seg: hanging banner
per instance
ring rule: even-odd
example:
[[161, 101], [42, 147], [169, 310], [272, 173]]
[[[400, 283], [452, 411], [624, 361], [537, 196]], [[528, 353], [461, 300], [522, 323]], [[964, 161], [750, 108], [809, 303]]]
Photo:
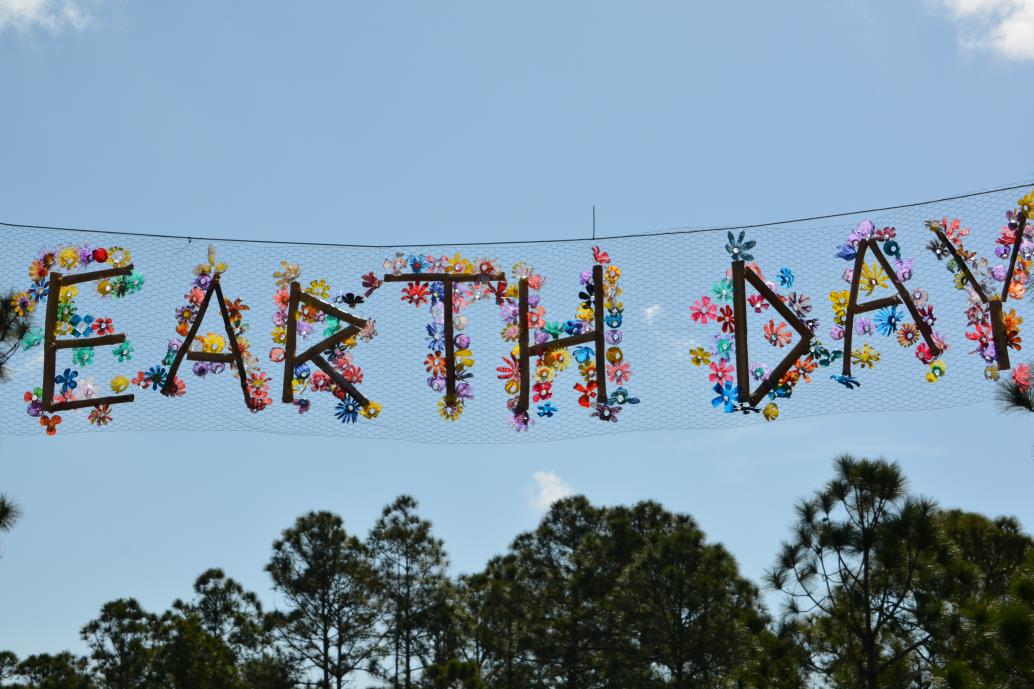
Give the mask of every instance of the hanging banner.
[[1034, 192], [1016, 187], [846, 217], [738, 228], [678, 231], [578, 241], [413, 246], [396, 248], [211, 240], [3, 225], [2, 287], [11, 290], [10, 311], [27, 324], [27, 332], [4, 346], [8, 379], [0, 385], [0, 424], [8, 434], [127, 430], [227, 430], [405, 439], [420, 442], [503, 442], [558, 439], [627, 431], [723, 427], [823, 414], [940, 408], [988, 400], [1002, 379], [1031, 385], [1021, 329], [1029, 310], [1028, 279], [1034, 264], [1034, 230], [1026, 221], [1034, 206]]

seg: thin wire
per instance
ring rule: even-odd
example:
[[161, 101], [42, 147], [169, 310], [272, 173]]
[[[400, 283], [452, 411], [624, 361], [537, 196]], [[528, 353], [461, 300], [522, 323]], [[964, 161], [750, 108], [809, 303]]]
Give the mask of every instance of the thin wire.
[[[427, 247], [492, 246], [524, 244], [552, 244], [585, 241], [577, 238], [569, 238], [511, 241], [495, 241], [450, 243], [377, 245], [295, 241], [289, 242], [273, 240], [220, 238], [153, 233], [145, 233], [7, 223], [0, 223], [4, 227], [14, 228], [63, 231], [136, 237], [208, 241], [274, 245], [295, 245], [321, 247], [388, 249], [410, 246]], [[765, 228], [789, 224], [831, 219], [908, 208], [993, 194], [1001, 192], [1028, 188], [1034, 185], [1034, 181], [1021, 184], [965, 194], [911, 203], [800, 218], [752, 224], [729, 225], [704, 228], [676, 228], [655, 232], [646, 232], [606, 236], [599, 239], [621, 239], [666, 236]]]

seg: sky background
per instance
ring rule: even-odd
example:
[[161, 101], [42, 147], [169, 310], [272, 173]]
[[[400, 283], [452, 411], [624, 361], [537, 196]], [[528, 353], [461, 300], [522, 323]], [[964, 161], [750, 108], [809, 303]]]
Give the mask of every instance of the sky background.
[[[241, 238], [389, 244], [586, 237], [595, 203], [599, 235], [761, 221], [909, 202], [1034, 180], [1029, 141], [1034, 91], [1034, 1], [997, 0], [693, 3], [280, 3], [0, 0], [0, 222]], [[0, 436], [0, 487], [26, 510], [22, 522], [0, 541], [0, 646], [19, 653], [83, 649], [77, 631], [108, 599], [135, 595], [148, 609], [163, 610], [207, 567], [217, 566], [272, 601], [263, 568], [277, 534], [305, 510], [330, 508], [361, 536], [395, 495], [412, 493], [448, 548], [456, 573], [473, 571], [537, 521], [551, 498], [573, 491], [604, 505], [654, 499], [697, 518], [711, 539], [726, 543], [748, 576], [758, 579], [789, 532], [793, 502], [830, 478], [832, 458], [845, 451], [900, 460], [915, 490], [946, 505], [1034, 522], [1031, 418], [1001, 416], [989, 406], [975, 405], [940, 411], [860, 415], [852, 425], [821, 417], [733, 430], [641, 433], [537, 444], [451, 446], [237, 433], [103, 433], [57, 436]]]

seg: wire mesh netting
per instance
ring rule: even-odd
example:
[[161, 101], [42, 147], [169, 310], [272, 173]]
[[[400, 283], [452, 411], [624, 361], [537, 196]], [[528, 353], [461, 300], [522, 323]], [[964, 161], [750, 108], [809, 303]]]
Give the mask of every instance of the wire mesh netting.
[[[80, 284], [74, 307], [79, 317], [63, 336], [72, 337], [104, 317], [131, 342], [131, 352], [115, 347], [59, 349], [56, 370], [65, 384], [74, 372], [74, 395], [111, 395], [111, 382], [124, 375], [136, 401], [111, 407], [112, 421], [101, 430], [228, 430], [386, 438], [439, 443], [539, 441], [630, 431], [722, 427], [764, 422], [761, 414], [725, 413], [715, 406], [711, 364], [720, 359], [720, 326], [691, 319], [691, 306], [704, 296], [724, 306], [721, 285], [729, 269], [727, 228], [555, 242], [385, 248], [197, 239], [1, 225], [5, 248], [0, 268], [0, 285], [34, 299], [46, 282], [29, 267], [42, 255], [75, 246], [83, 257], [95, 248], [127, 250], [144, 284], [119, 300], [98, 293], [96, 282]], [[832, 351], [843, 345], [831, 335], [835, 311], [829, 293], [848, 289], [843, 272], [854, 264], [835, 255], [863, 218], [879, 228], [893, 227], [902, 260], [913, 257], [907, 287], [925, 291], [947, 349], [937, 360], [942, 366], [931, 379], [929, 362], [920, 361], [912, 343], [900, 342], [898, 323], [888, 332], [885, 314], [870, 313], [856, 329], [855, 351], [868, 345], [880, 355], [871, 368], [855, 364], [853, 374], [860, 385], [849, 388], [833, 379], [841, 364], [809, 372], [788, 399], [779, 399], [780, 419], [834, 413], [941, 408], [991, 399], [996, 387], [985, 378], [988, 361], [973, 349], [967, 291], [958, 289], [950, 261], [927, 248], [933, 238], [924, 221], [958, 218], [970, 232], [964, 244], [992, 265], [1008, 262], [995, 255], [996, 242], [1025, 189], [1010, 188], [860, 215], [748, 228], [745, 237], [758, 243], [749, 250], [763, 274], [782, 294], [810, 295], [810, 317], [819, 320], [815, 335]], [[409, 303], [407, 282], [384, 284], [367, 296], [362, 275], [385, 276], [385, 261], [463, 256], [475, 263], [487, 258], [512, 278], [512, 267], [521, 263], [543, 279], [538, 294], [544, 323], [576, 319], [585, 275], [596, 261], [595, 245], [620, 269], [622, 370], [608, 388], [622, 387], [638, 404], [623, 399], [617, 423], [602, 422], [580, 403], [585, 383], [575, 362], [552, 379], [551, 398], [532, 403], [528, 432], [515, 433], [507, 403], [512, 396], [497, 371], [512, 355], [513, 342], [504, 339], [506, 313], [493, 298], [470, 299], [462, 308], [460, 349], [466, 359], [463, 413], [455, 420], [444, 419], [439, 404], [443, 394], [429, 386], [429, 356], [440, 343], [441, 310]], [[323, 279], [327, 301], [377, 325], [373, 339], [359, 338], [349, 352], [357, 389], [382, 407], [375, 419], [353, 418], [331, 394], [299, 391], [310, 407], [279, 402], [283, 365], [269, 356], [282, 346], [283, 294], [275, 276], [285, 265], [297, 265], [302, 288]], [[238, 309], [256, 368], [269, 375], [272, 404], [258, 413], [248, 410], [232, 368], [217, 374], [186, 361], [180, 371], [187, 393], [173, 397], [137, 384], [154, 367], [167, 366], [170, 342], [184, 340], [177, 328], [196, 281], [196, 265], [208, 265], [210, 243], [226, 268], [219, 279], [229, 304], [239, 297], [248, 309]], [[0, 422], [6, 434], [43, 432], [31, 400], [43, 377], [43, 347], [18, 347], [0, 403]], [[749, 309], [750, 361], [760, 370], [771, 370], [788, 351], [765, 325], [781, 320], [768, 308]], [[60, 433], [92, 430], [90, 408], [61, 413]], [[209, 310], [198, 333], [223, 334], [218, 307]], [[1006, 305], [1022, 319], [1031, 307], [1016, 297]], [[46, 297], [33, 307], [34, 327], [43, 326]], [[703, 363], [689, 353], [699, 348], [709, 353]], [[1023, 351], [1010, 351], [1014, 364], [1023, 361]], [[300, 350], [324, 336], [316, 330]], [[871, 293], [873, 298], [894, 293], [885, 289]]]

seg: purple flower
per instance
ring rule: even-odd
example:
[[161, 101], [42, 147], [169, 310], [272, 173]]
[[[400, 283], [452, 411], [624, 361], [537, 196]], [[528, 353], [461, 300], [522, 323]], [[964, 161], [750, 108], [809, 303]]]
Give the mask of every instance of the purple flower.
[[549, 334], [543, 330], [535, 330], [534, 336], [535, 344], [543, 344], [552, 340]]
[[443, 392], [446, 388], [446, 379], [443, 377], [437, 376], [433, 376], [428, 378], [428, 386], [436, 392]]
[[622, 331], [613, 329], [606, 331], [605, 338], [608, 344], [613, 345], [617, 345], [621, 343], [623, 339]]
[[473, 399], [473, 390], [471, 385], [466, 382], [459, 382], [456, 387], [456, 395], [461, 399], [467, 400], [468, 399]]
[[1004, 282], [1006, 276], [1007, 268], [1003, 265], [996, 265], [991, 268], [990, 273], [993, 279], [999, 282]]
[[460, 349], [467, 349], [470, 345], [470, 337], [465, 334], [460, 334], [455, 336], [455, 346]]
[[838, 325], [834, 325], [830, 331], [830, 337], [835, 340], [842, 340], [845, 334], [842, 326]]

